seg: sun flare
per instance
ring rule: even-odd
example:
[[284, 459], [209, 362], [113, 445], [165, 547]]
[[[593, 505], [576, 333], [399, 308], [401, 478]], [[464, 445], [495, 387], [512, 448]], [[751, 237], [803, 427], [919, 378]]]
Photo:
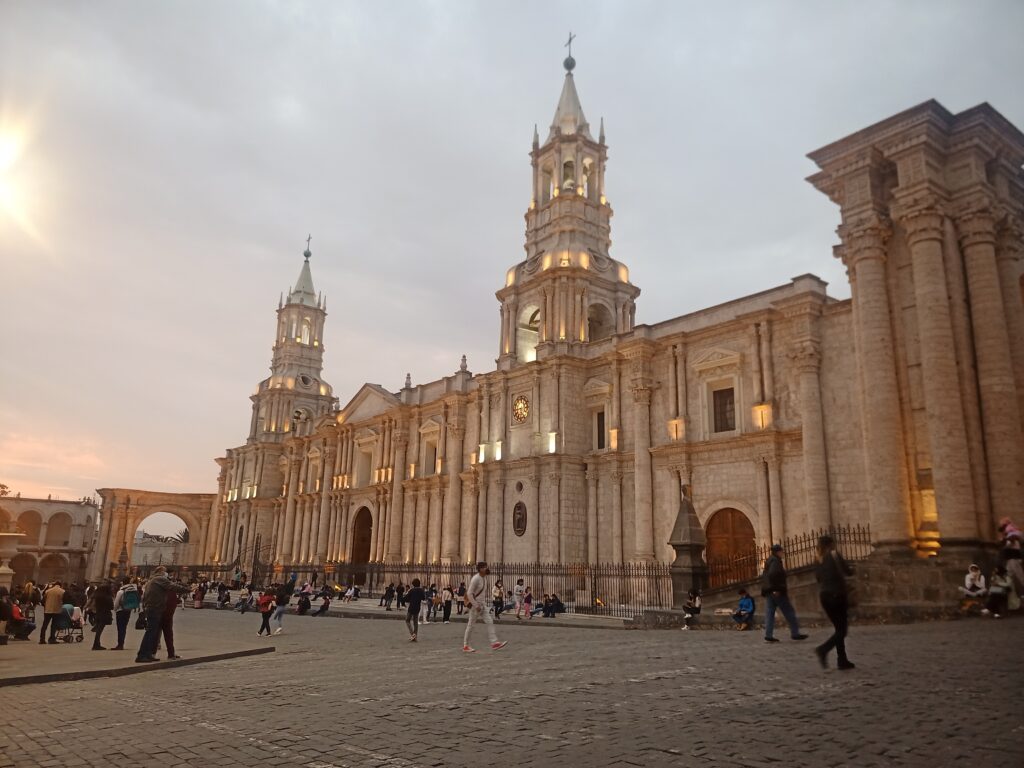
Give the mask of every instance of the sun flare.
[[11, 223], [14, 227], [35, 240], [39, 240], [39, 234], [36, 228], [30, 205], [30, 180], [28, 170], [23, 162], [27, 143], [27, 134], [24, 128], [17, 128], [0, 124], [0, 229], [6, 223]]

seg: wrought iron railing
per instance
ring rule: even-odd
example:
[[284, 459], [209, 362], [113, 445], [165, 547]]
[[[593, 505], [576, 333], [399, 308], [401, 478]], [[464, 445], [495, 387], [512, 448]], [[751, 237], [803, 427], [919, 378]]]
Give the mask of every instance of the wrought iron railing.
[[[830, 535], [835, 540], [837, 549], [847, 561], [862, 560], [871, 554], [872, 548], [869, 526], [840, 526], [809, 532], [786, 538], [779, 543], [783, 546], [786, 569], [792, 570], [817, 563], [817, 547], [819, 536]], [[721, 558], [708, 558], [709, 585], [712, 589], [756, 579], [760, 575], [765, 561], [771, 553], [771, 545], [766, 544], [733, 556]]]
[[[646, 609], [671, 607], [673, 597], [669, 566], [658, 563], [586, 564], [499, 563], [491, 565], [489, 581], [492, 586], [500, 579], [505, 592], [512, 591], [521, 577], [534, 595], [534, 608], [539, 607], [545, 594], [556, 595], [567, 613], [613, 616], [626, 618], [638, 615]], [[344, 588], [353, 585], [360, 587], [360, 598], [379, 598], [389, 584], [408, 584], [417, 577], [425, 587], [433, 584], [442, 589], [447, 586], [457, 589], [460, 583], [468, 584], [477, 569], [470, 564], [412, 563], [371, 562], [367, 563], [335, 563], [317, 567], [308, 565], [275, 565], [274, 582], [284, 582], [295, 576], [300, 584], [311, 580], [315, 570], [318, 584], [329, 583]]]

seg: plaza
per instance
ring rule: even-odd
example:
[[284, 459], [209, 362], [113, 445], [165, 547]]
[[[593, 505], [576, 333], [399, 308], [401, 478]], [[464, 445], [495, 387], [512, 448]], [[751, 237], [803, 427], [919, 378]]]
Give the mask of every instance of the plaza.
[[[461, 623], [427, 625], [414, 646], [399, 621], [288, 617], [272, 654], [116, 678], [4, 688], [4, 717], [0, 719], [0, 767], [41, 766], [302, 766], [309, 768], [380, 766], [795, 766], [974, 766], [1017, 768], [1024, 760], [1020, 719], [1013, 692], [1023, 682], [1018, 663], [1021, 621], [968, 621], [900, 626], [853, 626], [849, 649], [859, 668], [849, 673], [820, 670], [810, 650], [827, 630], [811, 627], [809, 640], [766, 645], [756, 633], [718, 631], [654, 632], [500, 623], [498, 633], [509, 645], [501, 652], [460, 653]], [[186, 610], [178, 614], [177, 633], [183, 655], [198, 638], [219, 637], [225, 648], [254, 642], [258, 615]], [[89, 653], [83, 647], [32, 647], [40, 661], [64, 653]]]

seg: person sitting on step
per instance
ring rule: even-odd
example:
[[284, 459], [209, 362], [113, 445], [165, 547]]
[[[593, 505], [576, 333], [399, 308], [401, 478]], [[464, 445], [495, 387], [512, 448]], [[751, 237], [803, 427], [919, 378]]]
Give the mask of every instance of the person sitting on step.
[[749, 594], [746, 589], [742, 588], [738, 590], [739, 598], [737, 609], [733, 612], [732, 617], [737, 626], [736, 629], [740, 631], [748, 630], [751, 628], [753, 616], [755, 609], [755, 604], [753, 599]]

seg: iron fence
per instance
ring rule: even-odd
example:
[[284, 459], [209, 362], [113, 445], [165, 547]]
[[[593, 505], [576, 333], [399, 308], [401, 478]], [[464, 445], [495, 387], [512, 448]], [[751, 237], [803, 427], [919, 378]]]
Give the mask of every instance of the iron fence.
[[[814, 564], [817, 560], [817, 544], [820, 536], [829, 535], [835, 540], [837, 549], [847, 561], [863, 560], [873, 552], [869, 526], [855, 525], [834, 527], [812, 531], [784, 539], [779, 543], [783, 546], [786, 569], [790, 570]], [[743, 553], [723, 558], [708, 558], [709, 586], [713, 588], [725, 587], [732, 584], [754, 580], [760, 575], [765, 561], [771, 553], [771, 545], [766, 544]]]
[[[651, 608], [670, 608], [672, 604], [672, 585], [669, 566], [658, 563], [589, 564], [497, 563], [491, 565], [490, 583], [492, 587], [500, 580], [506, 593], [513, 591], [517, 579], [522, 579], [534, 596], [534, 607], [539, 607], [544, 595], [557, 595], [568, 613], [598, 615], [629, 618]], [[360, 587], [360, 598], [379, 598], [389, 584], [408, 586], [417, 577], [425, 587], [434, 584], [439, 589], [449, 586], [456, 590], [461, 583], [467, 584], [477, 570], [470, 564], [369, 562], [365, 563], [335, 563], [317, 567], [308, 565], [275, 565], [274, 581], [283, 582], [295, 576], [300, 584], [317, 574], [318, 584], [326, 583], [345, 588], [352, 585]]]

